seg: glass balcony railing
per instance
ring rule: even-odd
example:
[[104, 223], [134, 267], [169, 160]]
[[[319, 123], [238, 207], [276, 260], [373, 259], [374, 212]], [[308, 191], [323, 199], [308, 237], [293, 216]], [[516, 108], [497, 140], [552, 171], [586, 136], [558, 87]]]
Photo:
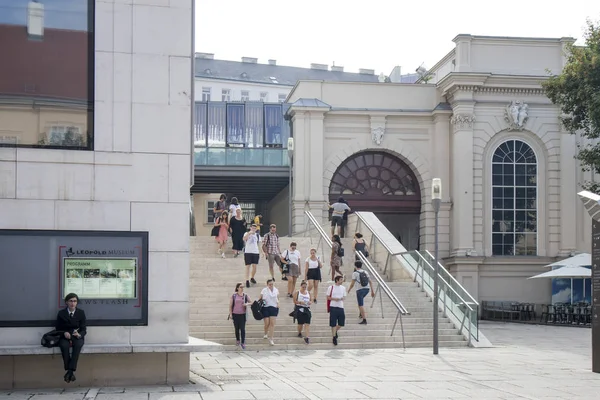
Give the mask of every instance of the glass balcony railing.
[[277, 148], [235, 148], [203, 147], [194, 149], [194, 164], [200, 166], [257, 166], [280, 167], [285, 167], [289, 166], [289, 161], [287, 149]]

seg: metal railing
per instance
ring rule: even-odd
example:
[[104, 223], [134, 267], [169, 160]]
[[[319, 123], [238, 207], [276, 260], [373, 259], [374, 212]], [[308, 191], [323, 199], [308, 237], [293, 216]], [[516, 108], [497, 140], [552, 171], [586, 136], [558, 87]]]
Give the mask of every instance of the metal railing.
[[[410, 314], [370, 262], [361, 252], [355, 251], [354, 255], [359, 258], [368, 272], [370, 277], [377, 282], [377, 286], [371, 308], [373, 307], [375, 300], [378, 294], [380, 301], [382, 318], [384, 318], [383, 300], [382, 293], [386, 294], [397, 310], [397, 314], [391, 332], [390, 336], [393, 336], [398, 322], [399, 320], [401, 329], [403, 348], [406, 348], [405, 343], [405, 338], [403, 326], [402, 315], [406, 315]], [[319, 234], [319, 244], [324, 243], [331, 249], [332, 245], [332, 242], [328, 235], [310, 211], [305, 211], [305, 214], [308, 218], [308, 222], [311, 223]], [[305, 232], [309, 232], [308, 228]]]
[[[479, 305], [475, 300], [456, 280], [445, 268], [442, 264], [438, 262], [439, 266], [438, 279], [438, 294], [442, 311], [445, 317], [449, 317], [459, 328], [459, 332], [465, 336], [471, 345], [473, 339], [478, 342], [478, 309]], [[420, 285], [422, 290], [426, 291], [428, 295], [433, 296], [435, 270], [434, 265], [435, 259], [427, 250], [423, 253], [415, 250], [411, 251], [395, 252], [383, 241], [378, 233], [367, 222], [360, 212], [356, 212], [359, 228], [362, 224], [372, 234], [370, 247], [373, 254], [376, 245], [381, 245], [387, 252], [383, 273], [384, 275], [394, 260], [405, 261], [400, 263], [404, 269], [408, 269], [413, 278], [413, 281]]]

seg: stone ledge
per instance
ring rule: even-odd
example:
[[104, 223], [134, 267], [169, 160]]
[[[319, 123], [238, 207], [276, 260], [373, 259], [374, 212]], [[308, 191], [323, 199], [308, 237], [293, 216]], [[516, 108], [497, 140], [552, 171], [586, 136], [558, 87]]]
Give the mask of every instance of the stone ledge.
[[[191, 337], [187, 343], [180, 343], [168, 344], [160, 343], [138, 344], [122, 344], [118, 345], [104, 344], [85, 344], [82, 350], [82, 354], [109, 354], [132, 353], [186, 353], [206, 351], [207, 346], [211, 348], [215, 343]], [[20, 346], [0, 346], [0, 356], [23, 355], [49, 355], [60, 354], [60, 348], [56, 347], [52, 348], [47, 348], [40, 345], [22, 345]]]

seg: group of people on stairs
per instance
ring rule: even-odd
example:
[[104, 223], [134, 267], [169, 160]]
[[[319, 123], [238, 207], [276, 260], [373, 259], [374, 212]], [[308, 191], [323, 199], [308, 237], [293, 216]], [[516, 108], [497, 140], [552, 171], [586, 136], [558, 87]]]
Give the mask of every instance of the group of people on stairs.
[[[237, 345], [242, 349], [246, 348], [246, 328], [248, 309], [255, 303], [243, 290], [257, 284], [256, 276], [257, 267], [262, 257], [267, 261], [269, 276], [257, 300], [264, 325], [264, 338], [271, 345], [275, 345], [274, 332], [280, 308], [280, 295], [275, 283], [275, 264], [279, 268], [282, 280], [287, 282], [286, 298], [293, 301], [293, 311], [289, 314], [297, 323], [297, 334], [306, 344], [310, 344], [311, 308], [317, 307], [323, 264], [314, 248], [310, 249], [310, 255], [302, 262], [302, 256], [295, 242], [290, 243], [289, 248], [282, 251], [276, 225], [272, 223], [264, 236], [260, 235], [261, 217], [257, 217], [249, 227], [242, 215], [242, 211], [236, 198], [231, 198], [231, 204], [227, 207], [224, 194], [215, 206], [215, 226], [218, 230], [216, 238], [221, 256], [225, 259], [225, 245], [231, 234], [234, 258], [244, 252], [245, 282], [238, 282], [229, 301], [229, 317], [233, 322]], [[341, 238], [338, 234], [333, 234], [330, 262], [331, 272], [331, 284], [326, 290], [327, 308], [333, 344], [338, 345], [339, 331], [345, 324], [344, 300], [355, 286], [360, 320], [359, 324], [367, 325], [364, 298], [370, 293], [374, 297], [373, 286], [367, 272], [362, 269], [362, 262], [356, 259], [349, 288], [344, 287], [345, 276], [341, 271], [344, 254]], [[360, 233], [356, 233], [353, 242], [353, 250], [360, 251], [367, 257], [368, 247]], [[343, 214], [350, 207], [334, 206], [334, 221], [332, 218], [332, 231], [337, 226], [341, 229], [341, 224], [335, 212]], [[296, 290], [298, 278], [302, 278], [300, 287]]]

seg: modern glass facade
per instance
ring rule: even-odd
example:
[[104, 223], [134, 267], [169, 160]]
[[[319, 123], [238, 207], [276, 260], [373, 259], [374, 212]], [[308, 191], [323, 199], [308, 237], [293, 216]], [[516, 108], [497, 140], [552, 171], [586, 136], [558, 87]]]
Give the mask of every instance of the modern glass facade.
[[288, 166], [287, 143], [290, 133], [290, 123], [283, 118], [289, 108], [289, 104], [254, 102], [195, 102], [194, 140], [195, 148], [194, 155], [195, 165], [252, 166]]
[[94, 61], [94, 0], [33, 1], [27, 0], [1, 0], [0, 8], [0, 147], [42, 147], [92, 150], [93, 146]]

